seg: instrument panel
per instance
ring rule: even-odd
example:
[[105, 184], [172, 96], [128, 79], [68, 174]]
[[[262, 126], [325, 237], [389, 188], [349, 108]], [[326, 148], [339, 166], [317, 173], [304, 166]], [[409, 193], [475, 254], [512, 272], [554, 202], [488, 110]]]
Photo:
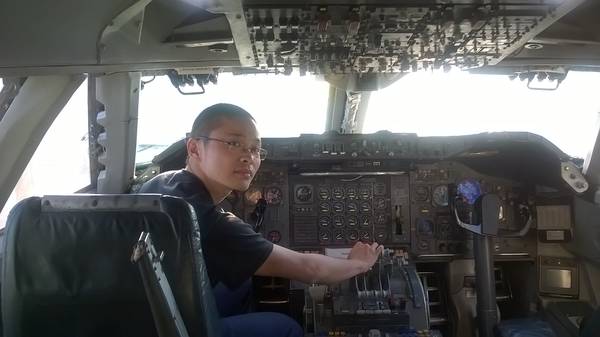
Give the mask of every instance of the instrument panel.
[[[472, 257], [472, 234], [458, 225], [459, 220], [468, 222], [476, 197], [484, 193], [495, 193], [500, 200], [499, 229], [506, 232], [517, 231], [526, 225], [535, 206], [535, 185], [530, 181], [483, 173], [461, 161], [467, 142], [424, 139], [409, 135], [384, 134], [378, 142], [376, 135], [357, 135], [345, 138], [319, 139], [315, 136], [282, 139], [264, 140], [266, 148], [276, 149], [262, 165], [249, 190], [231, 200], [232, 209], [235, 213], [244, 215], [246, 221], [257, 228], [268, 240], [292, 249], [304, 251], [321, 251], [325, 248], [350, 247], [356, 242], [379, 242], [390, 248], [409, 249], [412, 255], [423, 258], [450, 258], [459, 256]], [[524, 237], [499, 237], [495, 239], [494, 251], [497, 256], [516, 257], [534, 257], [536, 253], [536, 238], [533, 230]], [[389, 147], [377, 144], [405, 144], [413, 153], [403, 152], [403, 157], [390, 157]], [[494, 158], [487, 158], [490, 167], [495, 167]], [[463, 154], [450, 158], [450, 152]], [[353, 150], [350, 154], [339, 149]]]
[[[313, 135], [281, 139], [262, 139], [269, 152], [250, 188], [242, 194], [232, 196], [230, 205], [235, 214], [241, 215], [270, 241], [297, 251], [343, 257], [356, 242], [379, 242], [387, 248], [371, 270], [327, 288], [327, 296], [323, 286], [310, 287], [304, 294], [303, 310], [305, 330], [325, 335], [367, 336], [376, 335], [403, 336], [409, 327], [436, 335], [451, 335], [450, 314], [445, 303], [452, 301], [463, 312], [470, 310], [447, 294], [453, 279], [465, 281], [459, 288], [474, 292], [475, 279], [467, 261], [474, 258], [473, 233], [499, 233], [492, 241], [495, 269], [497, 299], [502, 310], [520, 300], [513, 298], [511, 287], [519, 283], [523, 268], [530, 268], [538, 258], [538, 235], [535, 223], [539, 206], [552, 204], [568, 192], [560, 189], [560, 180], [542, 172], [551, 172], [555, 163], [558, 178], [563, 157], [543, 140], [518, 133], [457, 137], [419, 137], [415, 135], [381, 133], [372, 135]], [[482, 221], [480, 204], [493, 199], [493, 207], [486, 208], [486, 220]], [[509, 281], [502, 281], [507, 273]]]
[[[494, 193], [500, 197], [500, 211], [498, 215], [499, 229], [508, 232], [523, 228], [528, 220], [525, 210], [533, 209], [533, 199], [529, 197], [533, 194], [525, 183], [481, 174], [460, 163], [452, 162], [438, 162], [440, 163], [416, 165], [415, 170], [410, 173], [411, 209], [412, 238], [411, 245], [413, 253], [421, 256], [436, 255], [470, 255], [472, 250], [472, 234], [458, 226], [457, 217], [468, 223], [471, 211], [461, 204], [474, 204], [476, 197], [484, 193]], [[535, 235], [524, 238], [508, 238], [496, 239], [495, 253], [510, 256], [521, 252], [525, 256], [535, 253]], [[460, 191], [471, 187], [469, 191]], [[461, 193], [466, 196], [459, 197]]]
[[375, 241], [383, 243], [409, 243], [408, 178], [405, 173], [392, 173], [373, 177], [368, 173], [342, 175], [334, 177], [324, 173], [314, 173], [308, 176], [300, 175], [292, 176], [290, 180], [291, 190], [291, 242], [294, 247], [307, 248], [314, 246], [343, 246], [350, 245], [358, 241]]

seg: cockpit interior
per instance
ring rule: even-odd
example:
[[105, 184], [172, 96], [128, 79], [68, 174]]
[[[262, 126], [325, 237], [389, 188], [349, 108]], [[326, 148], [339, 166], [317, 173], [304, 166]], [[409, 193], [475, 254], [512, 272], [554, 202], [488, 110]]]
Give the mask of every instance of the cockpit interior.
[[[255, 310], [283, 313], [298, 322], [307, 337], [515, 337], [520, 336], [575, 337], [600, 336], [600, 128], [596, 125], [586, 158], [573, 156], [545, 137], [523, 129], [447, 136], [423, 136], [413, 132], [383, 131], [362, 133], [370, 96], [415, 72], [457, 72], [510, 78], [535, 91], [556, 91], [574, 72], [600, 73], [600, 2], [589, 0], [485, 0], [317, 1], [299, 2], [268, 0], [108, 0], [99, 2], [4, 0], [0, 4], [0, 190], [0, 209], [7, 214], [0, 236], [1, 271], [0, 280], [1, 336], [205, 336], [218, 337], [218, 316], [207, 279], [195, 216], [186, 203], [174, 197], [139, 194], [140, 186], [158, 174], [186, 167], [185, 129], [178, 130], [182, 137], [161, 145], [145, 161], [138, 161], [143, 150], [137, 139], [143, 122], [140, 96], [155, 78], [164, 78], [182, 96], [202, 97], [220, 85], [218, 75], [255, 76], [257, 88], [262, 77], [316, 76], [328, 86], [327, 106], [320, 120], [325, 132], [261, 138], [267, 155], [248, 190], [232, 192], [219, 206], [240, 218], [272, 243], [297, 251], [346, 258], [355, 242], [378, 242], [386, 248], [371, 270], [334, 285], [308, 284], [283, 278], [254, 276], [251, 302]], [[85, 175], [89, 184], [65, 193], [58, 189], [16, 197], [20, 179], [49, 128], [84, 81], [85, 106], [79, 113], [85, 121]], [[384, 114], [400, 114], [410, 98], [400, 97]], [[51, 179], [65, 185], [76, 173], [72, 167]], [[298, 101], [315, 99], [301, 90], [294, 94]], [[473, 97], [467, 92], [454, 100], [466, 105]], [[45, 153], [69, 151], [58, 147], [45, 147]], [[560, 119], [574, 118], [571, 111], [561, 111]]]

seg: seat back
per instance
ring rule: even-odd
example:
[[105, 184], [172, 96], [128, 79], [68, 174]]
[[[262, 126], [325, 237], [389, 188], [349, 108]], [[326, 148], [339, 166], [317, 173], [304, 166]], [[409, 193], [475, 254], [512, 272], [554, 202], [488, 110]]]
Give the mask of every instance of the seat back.
[[199, 227], [192, 208], [183, 199], [154, 195], [74, 195], [29, 198], [19, 203], [10, 213], [5, 237], [1, 303], [5, 336], [145, 336], [157, 336], [151, 311], [137, 266], [129, 261], [133, 247], [142, 231], [151, 232], [156, 248], [165, 252], [163, 267], [190, 336], [219, 336], [219, 319], [202, 256]]

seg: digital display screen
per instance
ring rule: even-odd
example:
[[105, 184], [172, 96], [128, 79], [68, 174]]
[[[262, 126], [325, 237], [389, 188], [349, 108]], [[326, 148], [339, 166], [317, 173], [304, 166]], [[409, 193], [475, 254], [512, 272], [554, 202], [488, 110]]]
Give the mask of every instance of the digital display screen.
[[571, 270], [559, 269], [546, 269], [545, 271], [546, 275], [545, 280], [546, 286], [553, 288], [557, 288], [568, 289], [572, 288], [572, 274]]

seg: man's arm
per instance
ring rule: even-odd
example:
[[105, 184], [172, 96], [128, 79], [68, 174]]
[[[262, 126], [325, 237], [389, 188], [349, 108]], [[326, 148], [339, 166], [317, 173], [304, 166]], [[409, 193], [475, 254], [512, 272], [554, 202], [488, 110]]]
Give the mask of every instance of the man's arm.
[[282, 277], [300, 281], [307, 283], [315, 283], [332, 284], [337, 283], [369, 270], [377, 260], [384, 247], [375, 243], [370, 245], [358, 242], [352, 249], [347, 259], [334, 258], [318, 254], [307, 254], [299, 253], [274, 244], [272, 252], [260, 268], [256, 271], [256, 275]]

